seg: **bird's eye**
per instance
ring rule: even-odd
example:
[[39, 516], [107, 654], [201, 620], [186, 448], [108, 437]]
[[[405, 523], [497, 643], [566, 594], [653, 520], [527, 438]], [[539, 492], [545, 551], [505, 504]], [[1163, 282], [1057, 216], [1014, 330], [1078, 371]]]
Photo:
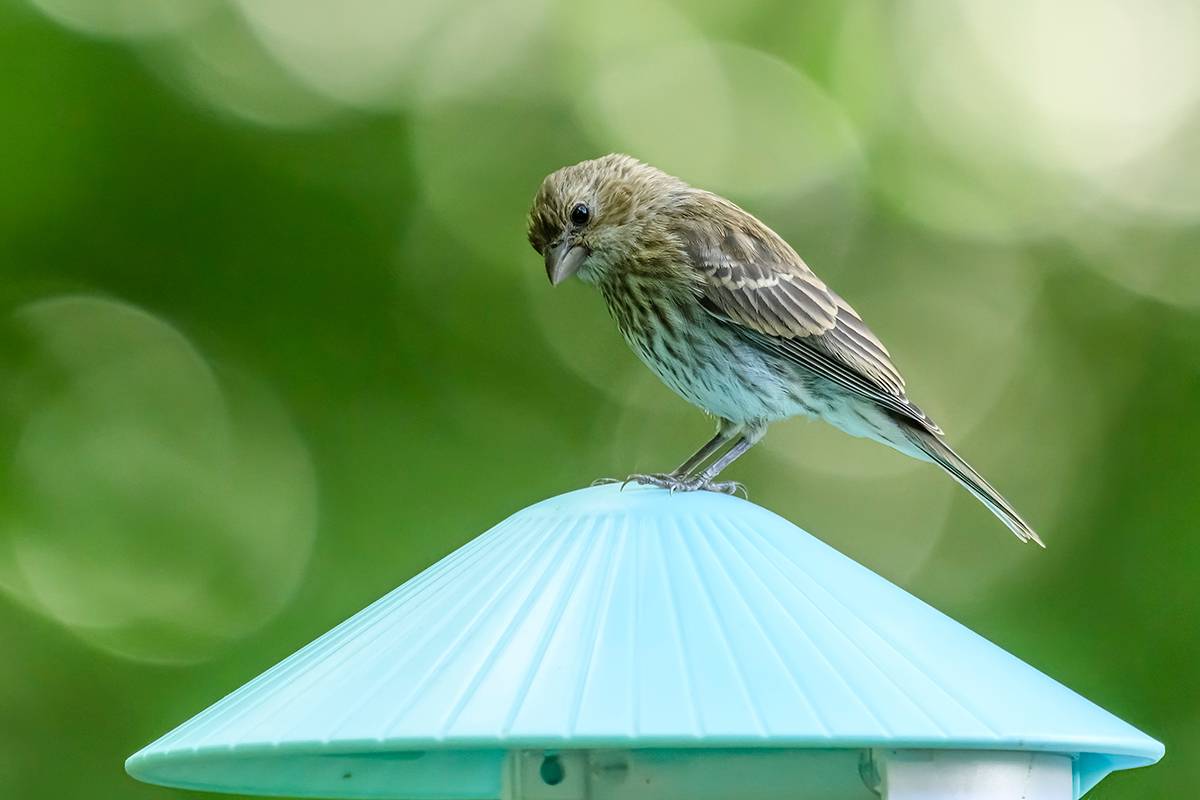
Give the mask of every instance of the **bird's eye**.
[[589, 207], [583, 203], [577, 203], [571, 210], [570, 215], [570, 219], [573, 225], [581, 227], [584, 226], [589, 222], [591, 214]]

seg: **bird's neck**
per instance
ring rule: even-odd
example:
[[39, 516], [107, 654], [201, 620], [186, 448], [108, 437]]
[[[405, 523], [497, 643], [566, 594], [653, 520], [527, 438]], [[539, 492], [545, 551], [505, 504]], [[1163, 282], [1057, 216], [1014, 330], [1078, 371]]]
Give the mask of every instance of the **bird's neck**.
[[612, 271], [605, 274], [596, 282], [610, 312], [627, 338], [648, 321], [666, 314], [676, 314], [694, 304], [694, 298], [686, 286], [675, 280], [665, 280], [656, 275], [629, 271]]

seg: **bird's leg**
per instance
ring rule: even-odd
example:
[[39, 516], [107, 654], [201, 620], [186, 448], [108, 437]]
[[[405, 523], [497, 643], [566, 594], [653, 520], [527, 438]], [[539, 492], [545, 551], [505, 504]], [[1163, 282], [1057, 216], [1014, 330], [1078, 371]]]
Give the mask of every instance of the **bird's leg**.
[[737, 482], [713, 482], [717, 475], [757, 443], [766, 432], [766, 425], [756, 425], [747, 428], [730, 449], [708, 467], [688, 481], [687, 489], [700, 489], [732, 494], [741, 491], [746, 494], [745, 486]]
[[669, 474], [673, 476], [682, 478], [691, 475], [693, 471], [738, 434], [743, 426], [722, 419], [714, 436], [691, 456]]
[[716, 434], [698, 450], [670, 473], [633, 474], [627, 477], [623, 484], [633, 482], [644, 485], [651, 485], [672, 490], [691, 490], [695, 488], [691, 476], [692, 472], [737, 435], [743, 426], [721, 418]]
[[714, 478], [726, 467], [747, 451], [753, 446], [753, 442], [743, 436], [723, 455], [705, 470], [692, 478], [686, 480], [686, 486], [680, 487], [689, 490], [709, 490], [729, 494], [733, 494], [740, 490], [745, 492], [744, 486], [736, 482], [714, 482]]

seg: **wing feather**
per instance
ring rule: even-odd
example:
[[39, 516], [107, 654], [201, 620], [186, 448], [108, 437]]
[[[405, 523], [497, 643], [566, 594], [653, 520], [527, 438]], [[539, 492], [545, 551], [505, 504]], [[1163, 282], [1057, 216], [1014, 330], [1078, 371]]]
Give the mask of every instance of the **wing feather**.
[[942, 431], [906, 397], [904, 381], [886, 348], [845, 300], [829, 289], [784, 240], [751, 215], [712, 194], [705, 199], [718, 204], [720, 214], [696, 215], [681, 233], [685, 251], [704, 279], [700, 292], [702, 305], [716, 316], [738, 327], [762, 346], [785, 357], [846, 390], [870, 400], [938, 435]]

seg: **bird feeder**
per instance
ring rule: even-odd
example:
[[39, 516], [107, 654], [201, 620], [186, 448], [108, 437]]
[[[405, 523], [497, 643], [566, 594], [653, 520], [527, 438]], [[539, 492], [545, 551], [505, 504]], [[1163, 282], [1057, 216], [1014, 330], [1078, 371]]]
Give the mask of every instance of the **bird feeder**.
[[1043, 800], [1078, 798], [1113, 770], [1153, 764], [1164, 754], [1162, 745], [779, 517], [749, 502], [724, 495], [609, 485], [564, 494], [518, 512], [126, 761], [127, 772], [141, 780], [181, 788], [266, 795], [423, 800], [772, 800], [792, 797], [837, 800], [976, 798]]

